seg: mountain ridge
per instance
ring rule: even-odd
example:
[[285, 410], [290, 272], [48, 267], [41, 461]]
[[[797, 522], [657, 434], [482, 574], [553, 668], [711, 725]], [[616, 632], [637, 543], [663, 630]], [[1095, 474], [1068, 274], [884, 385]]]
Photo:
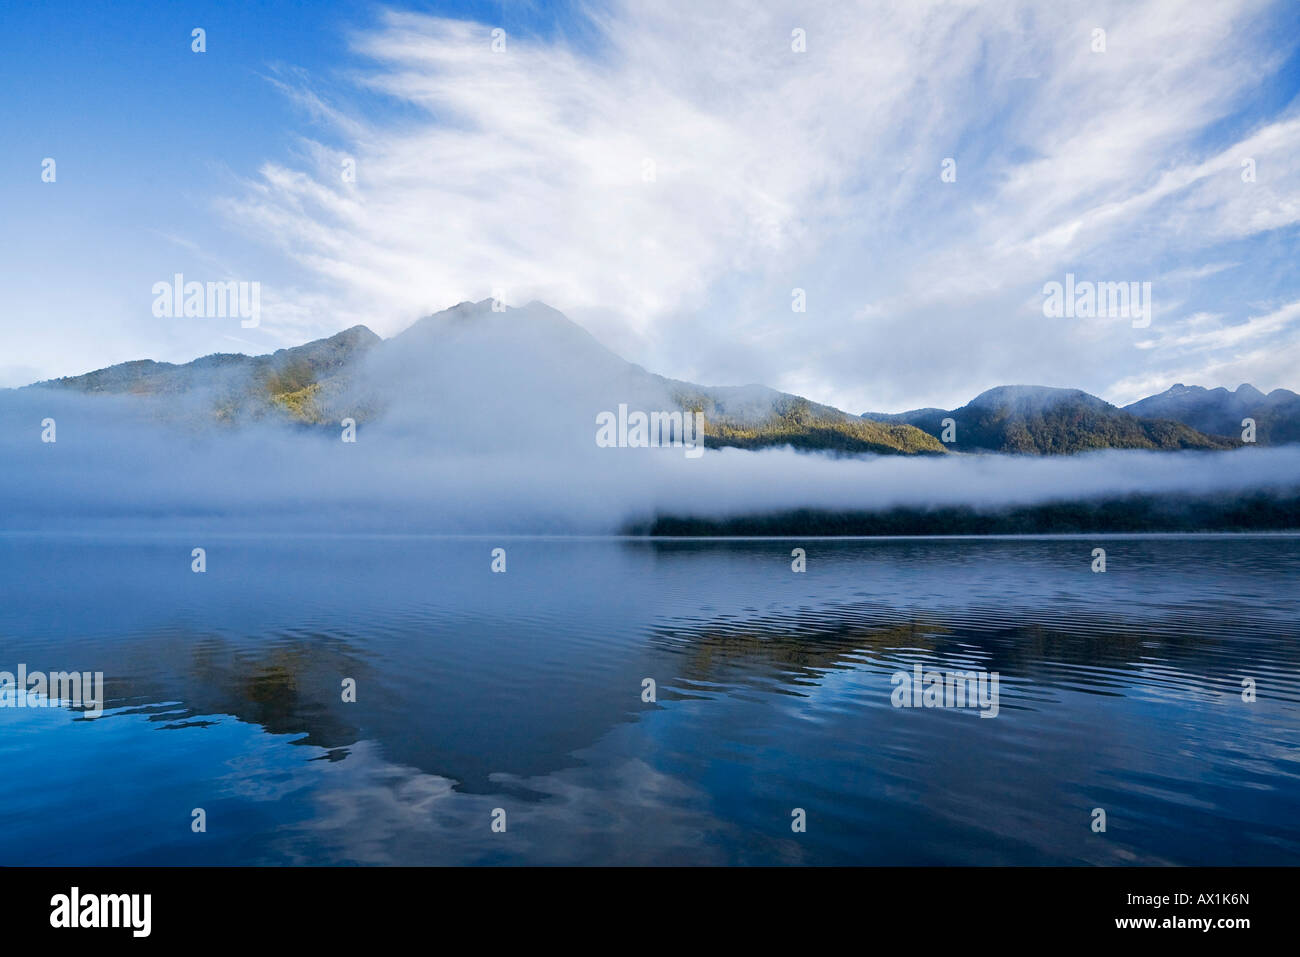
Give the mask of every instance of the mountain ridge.
[[1256, 427], [1256, 440], [1261, 444], [1284, 444], [1300, 441], [1300, 396], [1290, 390], [1278, 388], [1266, 394], [1249, 383], [1241, 383], [1235, 391], [1220, 387], [1211, 389], [1177, 383], [1165, 392], [1150, 396], [1125, 406], [1125, 410], [1140, 415], [1157, 415], [1176, 419], [1207, 433], [1225, 435], [1241, 435], [1244, 419], [1253, 419]]
[[[334, 426], [345, 416], [364, 423], [384, 416], [405, 427], [420, 428], [430, 425], [430, 410], [438, 410], [451, 424], [439, 423], [439, 435], [453, 433], [467, 445], [483, 445], [466, 423], [478, 416], [502, 423], [501, 437], [525, 438], [522, 426], [511, 424], [522, 408], [553, 403], [572, 423], [593, 421], [593, 410], [636, 400], [651, 408], [703, 413], [706, 447], [766, 448], [787, 445], [798, 450], [841, 453], [944, 454], [943, 444], [913, 427], [868, 422], [835, 408], [762, 386], [712, 387], [659, 376], [623, 359], [557, 310], [539, 302], [498, 310], [484, 300], [462, 303], [421, 318], [387, 340], [363, 326], [264, 356], [217, 353], [181, 365], [137, 359], [80, 375], [38, 382], [24, 389], [52, 388], [88, 394], [127, 394], [156, 402], [164, 418], [236, 426], [247, 422], [279, 420], [302, 426]], [[482, 388], [496, 378], [499, 389]]]
[[[464, 397], [483, 390], [483, 378], [509, 380], [508, 395], [478, 399], [499, 416], [512, 416], [511, 402], [530, 405], [565, 397], [578, 403], [638, 397], [704, 416], [706, 445], [752, 449], [783, 446], [826, 453], [941, 454], [953, 451], [1059, 455], [1106, 448], [1166, 450], [1235, 448], [1242, 444], [1239, 424], [1243, 409], [1256, 412], [1260, 444], [1300, 441], [1300, 395], [1282, 388], [1266, 395], [1245, 382], [1234, 391], [1179, 384], [1121, 408], [1081, 390], [1029, 385], [1004, 385], [985, 390], [959, 409], [924, 408], [898, 413], [852, 413], [762, 385], [710, 386], [660, 376], [622, 358], [556, 309], [538, 301], [498, 310], [489, 299], [462, 303], [420, 318], [387, 340], [363, 325], [268, 354], [215, 353], [184, 363], [132, 360], [78, 375], [36, 382], [22, 389], [59, 389], [91, 395], [127, 394], [154, 402], [164, 418], [235, 427], [249, 422], [278, 421], [304, 427], [334, 426], [345, 416], [364, 422], [406, 411], [413, 420], [435, 408], [457, 421], [474, 415], [477, 405]], [[943, 442], [945, 419], [955, 422], [955, 441]]]
[[1029, 385], [997, 386], [980, 393], [964, 406], [950, 410], [928, 408], [893, 414], [864, 412], [863, 418], [913, 425], [936, 437], [951, 439], [946, 444], [955, 451], [1024, 454], [1066, 454], [1110, 448], [1170, 451], [1194, 449], [1214, 450], [1238, 447], [1242, 442], [1202, 432], [1174, 419], [1138, 416], [1082, 390]]

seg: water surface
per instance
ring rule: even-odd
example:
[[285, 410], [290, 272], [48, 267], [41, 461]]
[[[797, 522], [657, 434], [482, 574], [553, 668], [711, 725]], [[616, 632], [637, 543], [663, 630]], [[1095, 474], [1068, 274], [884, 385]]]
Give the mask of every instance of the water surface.
[[[814, 540], [691, 540], [173, 535], [0, 535], [0, 669], [104, 671], [108, 698], [98, 718], [67, 707], [0, 710], [0, 864], [678, 864], [1269, 864], [1300, 863], [1300, 538], [1284, 536]], [[892, 707], [892, 674], [923, 668], [998, 672], [1000, 712]], [[191, 548], [207, 548], [207, 573], [191, 573]], [[491, 573], [491, 549], [507, 549], [507, 573]], [[807, 573], [790, 571], [793, 547], [807, 550]], [[1089, 570], [1095, 546], [1107, 549], [1106, 574]], [[1107, 832], [1092, 832], [1093, 808], [1106, 809]], [[205, 809], [207, 832], [192, 832], [193, 808]], [[806, 833], [791, 831], [793, 808], [806, 812]], [[356, 680], [357, 702], [342, 701], [343, 679]], [[1242, 679], [1255, 679], [1257, 701], [1242, 701]], [[643, 679], [654, 678], [658, 700], [642, 701]], [[506, 833], [492, 831], [494, 809], [505, 810]]]

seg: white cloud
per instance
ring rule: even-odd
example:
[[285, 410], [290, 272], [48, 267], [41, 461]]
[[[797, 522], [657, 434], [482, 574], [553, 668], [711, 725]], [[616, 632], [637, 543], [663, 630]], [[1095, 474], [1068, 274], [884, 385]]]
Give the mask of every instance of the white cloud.
[[[1269, 117], [1232, 139], [1206, 144], [1205, 131], [1234, 113], [1283, 60], [1257, 0], [1204, 4], [1160, 0], [1113, 4], [945, 3], [907, 1], [848, 10], [836, 3], [616, 5], [596, 16], [592, 48], [511, 35], [505, 53], [492, 53], [490, 25], [393, 12], [356, 44], [372, 65], [360, 83], [416, 111], [366, 117], [327, 102], [306, 77], [287, 73], [275, 80], [316, 119], [328, 124], [332, 145], [308, 141], [296, 163], [270, 162], [226, 208], [231, 217], [290, 255], [318, 282], [295, 329], [318, 313], [331, 330], [360, 320], [389, 335], [424, 313], [504, 288], [508, 302], [547, 301], [654, 371], [716, 383], [766, 382], [855, 410], [958, 403], [994, 383], [1022, 380], [1099, 389], [1120, 373], [1137, 379], [1168, 362], [1163, 338], [1045, 322], [1026, 307], [1046, 279], [1089, 266], [1111, 271], [1100, 278], [1198, 283], [1227, 270], [1218, 245], [1300, 223], [1300, 119]], [[807, 289], [808, 313], [790, 312], [790, 289]], [[940, 162], [957, 158], [958, 182], [940, 183]], [[1188, 379], [1203, 382], [1223, 358], [1210, 356]], [[1107, 52], [1090, 50], [1092, 28], [1107, 28]], [[1257, 182], [1241, 181], [1240, 159], [1256, 159]], [[789, 48], [795, 26], [807, 30], [807, 53]], [[340, 176], [346, 158], [356, 160], [355, 184]]]
[[1172, 337], [1171, 345], [1197, 351], [1215, 350], [1238, 347], [1264, 339], [1270, 339], [1278, 333], [1287, 329], [1300, 318], [1300, 300], [1285, 305], [1265, 315], [1251, 317], [1241, 323], [1220, 325], [1219, 327]]
[[1299, 299], [1238, 323], [1225, 323], [1222, 315], [1196, 314], [1180, 323], [1186, 330], [1175, 330], [1152, 344], [1160, 350], [1162, 364], [1150, 371], [1125, 378], [1107, 390], [1107, 398], [1119, 404], [1125, 404], [1167, 388], [1175, 382], [1234, 386], [1248, 382], [1266, 392], [1278, 387], [1294, 388], [1296, 371], [1300, 366], [1300, 335], [1296, 334], [1300, 316]]

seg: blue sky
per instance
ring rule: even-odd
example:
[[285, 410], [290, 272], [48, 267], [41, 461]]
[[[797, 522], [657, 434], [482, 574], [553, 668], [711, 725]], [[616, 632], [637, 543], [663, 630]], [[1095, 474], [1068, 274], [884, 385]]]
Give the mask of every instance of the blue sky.
[[[616, 351], [658, 372], [713, 384], [767, 383], [856, 411], [959, 404], [986, 387], [1013, 382], [1082, 387], [1122, 403], [1180, 382], [1300, 388], [1300, 53], [1300, 6], [1291, 2], [892, 4], [744, 3], [638, 4], [7, 4], [0, 39], [0, 209], [9, 307], [1, 320], [0, 387], [142, 357], [181, 362], [214, 351], [270, 352], [362, 322], [389, 336], [426, 313], [501, 290], [510, 303], [540, 299], [563, 310]], [[252, 330], [233, 320], [153, 317], [151, 285], [180, 271], [188, 279], [261, 283], [263, 320]], [[1141, 329], [1122, 319], [1046, 319], [1042, 286], [1067, 274], [1102, 282], [1151, 282], [1152, 323]], [[191, 28], [206, 29], [207, 52], [191, 52]], [[43, 158], [56, 159], [57, 181], [41, 182]], [[956, 159], [956, 182], [940, 181], [941, 162]], [[807, 312], [791, 311], [793, 289], [806, 291]], [[1255, 160], [1255, 181], [1242, 181], [1242, 159]], [[355, 183], [338, 175], [345, 159], [355, 162]], [[804, 30], [806, 50], [792, 50], [792, 30]], [[491, 49], [495, 28], [506, 31], [505, 50]]]

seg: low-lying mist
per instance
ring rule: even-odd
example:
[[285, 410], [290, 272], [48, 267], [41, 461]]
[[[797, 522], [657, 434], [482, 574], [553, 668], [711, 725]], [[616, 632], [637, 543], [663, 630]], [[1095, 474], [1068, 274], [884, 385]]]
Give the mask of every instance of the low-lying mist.
[[146, 523], [177, 529], [252, 531], [611, 534], [648, 526], [659, 516], [714, 519], [796, 510], [853, 511], [961, 506], [992, 509], [1059, 501], [1089, 501], [1133, 495], [1156, 497], [1293, 494], [1300, 483], [1300, 446], [1178, 453], [1115, 451], [1056, 457], [946, 455], [833, 457], [787, 450], [708, 450], [700, 458], [688, 458], [682, 448], [597, 448], [595, 415], [586, 401], [548, 404], [543, 396], [522, 409], [488, 402], [492, 414], [470, 422], [459, 409], [450, 442], [441, 442], [435, 413], [421, 423], [402, 413], [358, 424], [355, 443], [341, 441], [342, 427], [297, 427], [269, 422], [230, 428], [196, 428], [159, 421], [150, 405], [132, 397], [86, 396], [44, 389], [0, 393], [0, 528], [69, 530]]

